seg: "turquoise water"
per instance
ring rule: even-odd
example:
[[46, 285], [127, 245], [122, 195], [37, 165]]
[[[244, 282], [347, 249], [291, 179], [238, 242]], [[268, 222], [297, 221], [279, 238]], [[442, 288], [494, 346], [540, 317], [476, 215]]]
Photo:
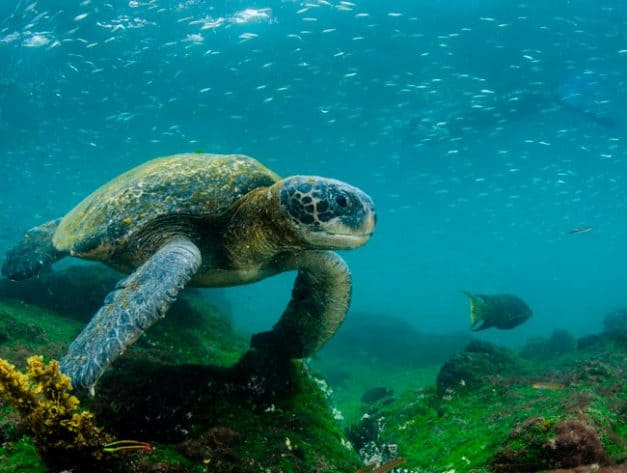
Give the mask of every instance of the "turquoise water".
[[[336, 177], [361, 187], [376, 200], [379, 220], [376, 236], [365, 247], [344, 254], [354, 273], [352, 318], [364, 313], [405, 318], [420, 330], [433, 332], [468, 331], [468, 304], [458, 290], [489, 293], [512, 292], [524, 298], [535, 312], [530, 320], [513, 331], [488, 333], [484, 336], [508, 344], [561, 327], [577, 335], [599, 330], [606, 312], [627, 304], [624, 288], [627, 271], [627, 171], [625, 142], [627, 126], [627, 4], [619, 0], [530, 2], [490, 1], [269, 1], [265, 2], [153, 1], [71, 2], [50, 1], [1, 2], [0, 16], [0, 251], [17, 242], [26, 228], [62, 215], [98, 186], [123, 171], [153, 157], [195, 150], [252, 155], [282, 175], [312, 174]], [[253, 285], [225, 290], [239, 326], [253, 332], [272, 325], [289, 297], [292, 274]], [[569, 234], [573, 229], [591, 227], [589, 232]]]

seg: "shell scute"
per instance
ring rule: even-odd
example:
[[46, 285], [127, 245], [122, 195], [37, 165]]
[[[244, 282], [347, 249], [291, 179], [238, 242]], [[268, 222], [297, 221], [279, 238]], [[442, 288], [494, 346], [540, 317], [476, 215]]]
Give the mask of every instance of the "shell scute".
[[142, 228], [151, 222], [167, 217], [167, 221], [190, 217], [213, 218], [222, 215], [236, 199], [256, 188], [271, 185], [280, 178], [253, 158], [242, 155], [179, 154], [151, 160], [113, 179], [88, 196], [64, 217], [53, 237], [53, 243], [58, 250], [82, 256], [95, 256], [104, 259], [136, 234]]

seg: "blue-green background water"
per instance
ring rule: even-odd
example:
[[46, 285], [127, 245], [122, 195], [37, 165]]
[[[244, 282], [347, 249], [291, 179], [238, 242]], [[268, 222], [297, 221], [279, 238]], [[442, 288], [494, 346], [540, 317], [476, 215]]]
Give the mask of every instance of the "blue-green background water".
[[[460, 288], [476, 292], [514, 292], [529, 302], [536, 315], [515, 331], [486, 334], [494, 340], [515, 343], [532, 334], [545, 334], [557, 327], [579, 334], [598, 330], [607, 311], [626, 305], [627, 255], [627, 135], [627, 4], [622, 0], [530, 1], [465, 0], [427, 1], [148, 1], [74, 2], [43, 0], [0, 3], [0, 249], [3, 253], [29, 227], [60, 216], [98, 186], [123, 171], [153, 157], [192, 150], [253, 155], [280, 174], [319, 174], [346, 180], [371, 193], [378, 207], [379, 223], [375, 237], [363, 248], [344, 254], [354, 273], [353, 318], [365, 313], [405, 318], [422, 331], [468, 331], [468, 307]], [[272, 325], [289, 297], [292, 274], [253, 285], [226, 290], [238, 325], [252, 332]], [[571, 235], [569, 230], [587, 225], [592, 231]]]

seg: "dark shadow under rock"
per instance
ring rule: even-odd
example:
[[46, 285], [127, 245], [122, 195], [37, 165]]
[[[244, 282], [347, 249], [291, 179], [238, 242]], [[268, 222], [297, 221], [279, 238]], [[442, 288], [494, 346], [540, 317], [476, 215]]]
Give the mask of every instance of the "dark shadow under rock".
[[[171, 444], [191, 462], [211, 461], [211, 471], [218, 472], [296, 471], [320, 472], [335, 471], [354, 471], [358, 465], [356, 456], [342, 445], [340, 432], [333, 418], [325, 397], [310, 377], [304, 364], [276, 358], [271, 355], [250, 351], [235, 366], [228, 368], [192, 365], [166, 366], [129, 359], [121, 361], [103, 377], [95, 397], [90, 401], [91, 407], [108, 431], [121, 438], [133, 438], [151, 442]], [[284, 470], [291, 464], [294, 469]]]
[[394, 393], [393, 389], [383, 386], [379, 386], [370, 389], [364, 392], [361, 397], [361, 402], [367, 404], [371, 404], [375, 403], [384, 399], [390, 399]]
[[552, 359], [573, 351], [577, 348], [577, 339], [571, 334], [564, 330], [554, 330], [549, 338], [539, 337], [529, 339], [520, 351], [520, 356], [526, 359], [540, 361]]
[[252, 412], [261, 411], [277, 400], [289, 398], [294, 392], [296, 371], [289, 361], [268, 359], [262, 362], [250, 352], [233, 367], [224, 367], [197, 365], [163, 365], [131, 357], [119, 361], [103, 377], [97, 388], [96, 396], [90, 403], [98, 419], [102, 419], [108, 430], [139, 438], [168, 443], [181, 441], [199, 426], [213, 425], [220, 416], [218, 412], [226, 407], [248, 409]]
[[57, 313], [66, 315], [85, 322], [89, 321], [102, 304], [107, 293], [114, 289], [116, 283], [123, 275], [103, 265], [89, 264], [72, 265], [59, 271], [49, 269], [31, 279], [16, 282], [4, 280], [0, 280], [0, 299], [16, 299], [31, 305], [44, 307]]

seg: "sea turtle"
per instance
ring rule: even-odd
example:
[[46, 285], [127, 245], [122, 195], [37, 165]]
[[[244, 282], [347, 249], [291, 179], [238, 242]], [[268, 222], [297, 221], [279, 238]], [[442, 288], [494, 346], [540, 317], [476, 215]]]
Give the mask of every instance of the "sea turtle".
[[351, 291], [350, 271], [342, 258], [330, 250], [355, 248], [366, 243], [373, 233], [376, 221], [373, 200], [359, 189], [338, 180], [314, 176], [294, 176], [283, 179], [254, 159], [245, 155], [179, 154], [151, 160], [113, 179], [87, 197], [65, 216], [29, 230], [21, 242], [7, 253], [1, 272], [9, 279], [20, 280], [34, 276], [44, 267], [68, 255], [102, 262], [130, 275], [121, 280], [60, 361], [62, 371], [70, 377], [73, 385], [92, 388], [104, 370], [147, 329], [163, 316], [184, 286], [215, 287], [250, 283], [285, 271], [298, 270], [290, 301], [280, 319], [270, 331], [254, 335], [251, 341], [252, 348], [271, 347], [288, 358], [308, 357], [335, 333], [348, 309]]

